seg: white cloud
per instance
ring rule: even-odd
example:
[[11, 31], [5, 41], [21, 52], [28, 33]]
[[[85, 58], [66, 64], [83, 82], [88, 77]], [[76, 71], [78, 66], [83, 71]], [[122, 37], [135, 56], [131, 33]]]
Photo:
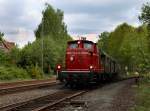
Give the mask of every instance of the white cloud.
[[44, 6], [44, 1], [40, 1], [38, 2], [35, 0], [21, 0], [23, 1], [17, 0], [10, 1], [8, 0], [0, 0], [0, 13], [1, 11], [0, 20], [0, 30], [5, 33], [5, 37], [7, 40], [15, 42], [21, 46], [21, 47], [30, 41], [31, 41], [35, 40], [34, 33], [33, 31], [36, 29], [38, 24], [40, 23], [42, 15], [41, 12]]
[[96, 35], [104, 31], [110, 31], [114, 29], [117, 25], [123, 22], [126, 22], [135, 26], [139, 25], [138, 17], [142, 4], [147, 2], [147, 0], [71, 0], [63, 0], [61, 1], [55, 0], [11, 0], [13, 1], [8, 0], [0, 0], [0, 30], [4, 32], [5, 34], [6, 39], [13, 41], [22, 46], [28, 42], [28, 41], [32, 41], [35, 40], [34, 33], [34, 31], [37, 27], [40, 22], [42, 17], [41, 13], [44, 7], [44, 3], [47, 2], [51, 4], [55, 9], [58, 8], [64, 11], [64, 20], [67, 25], [69, 33], [69, 34], [76, 35], [83, 35], [91, 33]]
[[22, 47], [29, 42], [31, 42], [35, 40], [33, 31], [24, 29], [22, 26], [21, 28], [17, 28], [14, 32], [17, 32], [14, 34], [7, 34], [7, 36], [5, 36], [5, 38], [6, 40], [14, 42], [18, 45], [20, 46], [18, 47]]
[[98, 34], [86, 34], [82, 35], [74, 35], [72, 36], [74, 40], [78, 40], [82, 38], [81, 37], [87, 38], [85, 39], [88, 40], [92, 41], [96, 43], [97, 42], [99, 38]]

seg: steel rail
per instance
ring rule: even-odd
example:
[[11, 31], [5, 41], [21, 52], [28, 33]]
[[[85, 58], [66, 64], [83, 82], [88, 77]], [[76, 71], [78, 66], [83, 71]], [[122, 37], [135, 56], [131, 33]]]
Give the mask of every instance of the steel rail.
[[43, 96], [36, 98], [25, 101], [15, 103], [4, 106], [0, 107], [0, 111], [10, 111], [18, 107], [20, 107], [32, 101], [36, 101], [36, 100], [48, 97], [50, 95], [47, 95]]
[[69, 100], [73, 98], [81, 95], [87, 92], [88, 91], [83, 91], [79, 92], [67, 97], [65, 97], [61, 99], [48, 104], [46, 104], [46, 105], [33, 110], [31, 111], [43, 111], [55, 106], [56, 105], [66, 101], [67, 100]]
[[[0, 106], [0, 111], [25, 111], [27, 107], [28, 111], [42, 111], [42, 110], [47, 108], [50, 107], [55, 106], [55, 105], [60, 103], [66, 100], [68, 100], [72, 98], [80, 95], [86, 92], [87, 91], [57, 91], [59, 92], [55, 92], [55, 93], [43, 96], [29, 100], [25, 101], [12, 104], [1, 107]], [[29, 110], [28, 108], [29, 106]], [[53, 100], [50, 100], [51, 99]]]
[[[66, 101], [71, 99], [77, 96], [79, 96], [87, 92], [88, 92], [88, 90], [86, 91], [82, 91], [67, 97], [65, 97], [61, 99], [48, 104], [46, 104], [46, 105], [33, 110], [31, 111], [47, 111], [54, 110], [52, 108], [59, 104], [64, 103], [66, 102], [67, 103]], [[120, 81], [131, 80], [129, 79], [133, 79], [136, 77], [128, 77], [130, 78], [121, 79]], [[119, 81], [118, 80], [118, 82], [119, 82]], [[75, 101], [75, 103], [76, 103], [76, 102]], [[83, 102], [82, 101], [82, 103], [83, 103]]]
[[49, 81], [56, 80], [56, 77], [54, 77], [52, 78], [39, 80], [26, 80], [22, 81], [10, 82], [6, 82], [2, 83], [4, 82], [0, 83], [0, 88], [3, 87], [13, 86], [17, 86], [23, 84], [29, 84], [36, 83]]
[[54, 81], [49, 81], [45, 82], [35, 83], [29, 84], [25, 84], [17, 86], [13, 86], [11, 87], [12, 86], [8, 87], [4, 88], [6, 87], [0, 88], [0, 95], [4, 95], [12, 93], [19, 92], [27, 90], [35, 89], [41, 87], [46, 87], [54, 85], [56, 85], [60, 82]]
[[[67, 91], [65, 90], [61, 91], [59, 91], [55, 93], [40, 97], [36, 98], [26, 101], [20, 102], [21, 103], [16, 103], [8, 105], [1, 107], [0, 106], [0, 111], [25, 111], [21, 109], [21, 108], [25, 108], [29, 106], [27, 105], [31, 105], [30, 108], [32, 105], [29, 103], [33, 103], [35, 105], [34, 108], [33, 108], [27, 111], [44, 111], [48, 109], [49, 110], [57, 105], [61, 104], [62, 103], [67, 103], [66, 101], [71, 99], [77, 96], [79, 96], [89, 91], [87, 90], [88, 91], [81, 90], [83, 91], [72, 91], [72, 93], [69, 89], [70, 92], [69, 93], [67, 89]], [[124, 79], [117, 81], [120, 82], [118, 81], [123, 81], [129, 79], [133, 79], [136, 77], [131, 77], [129, 78]], [[41, 106], [41, 101], [42, 102], [44, 102], [42, 104]], [[19, 110], [16, 108], [20, 108], [20, 109]], [[47, 101], [45, 102], [42, 101]], [[39, 103], [40, 105], [38, 105]]]

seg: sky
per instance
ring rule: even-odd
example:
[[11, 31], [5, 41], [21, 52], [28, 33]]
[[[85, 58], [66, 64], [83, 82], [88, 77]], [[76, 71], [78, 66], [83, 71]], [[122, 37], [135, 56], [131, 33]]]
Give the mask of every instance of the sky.
[[44, 9], [44, 5], [46, 2], [50, 4], [56, 9], [60, 9], [65, 12], [64, 13], [64, 21], [67, 25], [68, 33], [75, 38], [76, 38], [81, 35], [85, 36], [86, 35], [90, 39], [96, 41], [97, 37], [101, 32], [106, 31], [110, 31], [114, 30], [116, 26], [124, 22], [126, 22], [134, 26], [138, 26], [141, 24], [138, 19], [138, 15], [139, 15], [141, 10], [142, 4], [150, 1], [150, 0], [0, 0], [0, 32], [4, 32], [5, 36], [4, 38], [9, 41], [14, 42], [20, 46], [21, 47], [22, 47], [29, 42], [31, 42], [35, 40], [34, 34], [34, 30], [36, 29], [38, 25], [41, 21], [42, 15], [42, 10]]

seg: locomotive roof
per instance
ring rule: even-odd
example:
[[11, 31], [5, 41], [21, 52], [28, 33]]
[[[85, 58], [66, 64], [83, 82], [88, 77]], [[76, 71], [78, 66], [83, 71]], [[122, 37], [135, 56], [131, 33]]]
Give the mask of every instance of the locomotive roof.
[[76, 42], [80, 41], [87, 42], [95, 44], [94, 42], [87, 40], [74, 40], [72, 41], [68, 41], [68, 43]]

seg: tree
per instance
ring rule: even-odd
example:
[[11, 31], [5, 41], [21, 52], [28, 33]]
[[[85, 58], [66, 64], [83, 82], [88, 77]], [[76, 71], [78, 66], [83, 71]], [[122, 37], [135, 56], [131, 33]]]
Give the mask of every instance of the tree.
[[132, 34], [133, 30], [133, 27], [132, 26], [127, 24], [128, 23], [124, 23], [118, 26], [117, 27], [114, 31], [110, 33], [108, 42], [107, 47], [107, 52], [115, 58], [120, 58], [121, 53], [120, 49], [123, 44], [124, 41], [127, 36], [131, 36], [129, 35]]
[[4, 33], [0, 32], [0, 41], [4, 40], [3, 39]]
[[148, 24], [150, 27], [150, 3], [147, 2], [147, 3], [143, 5], [142, 10], [142, 12], [140, 16], [139, 15], [139, 20], [143, 22], [144, 23]]
[[148, 60], [148, 54], [149, 56], [148, 49], [148, 42], [147, 38], [148, 30], [146, 27], [146, 25], [142, 25], [142, 26], [136, 28], [132, 26], [127, 24], [128, 23], [124, 23], [116, 27], [116, 29], [112, 32], [108, 33], [105, 32], [100, 35], [100, 39], [101, 38], [98, 43], [99, 46], [102, 46], [99, 48], [101, 48], [106, 52], [120, 64], [122, 68], [122, 70], [127, 66], [130, 71], [137, 70], [135, 69], [139, 69], [144, 70], [141, 68], [146, 66], [146, 68], [148, 63], [150, 63], [146, 60]]
[[59, 9], [55, 10], [51, 5], [47, 4], [46, 3], [45, 8], [42, 13], [43, 15], [42, 20], [38, 27], [35, 31], [36, 40], [34, 42], [27, 45], [21, 50], [21, 54], [20, 61], [17, 63], [21, 66], [25, 68], [28, 67], [40, 67], [45, 73], [49, 73], [51, 68], [53, 71], [57, 63], [63, 64], [65, 59], [65, 53], [66, 45], [68, 40], [71, 40], [71, 38], [68, 34], [67, 32], [67, 28], [64, 22], [63, 21], [63, 12], [60, 10]]
[[[53, 37], [49, 36], [48, 37], [44, 37], [42, 41], [42, 39], [38, 39], [31, 44], [26, 45], [21, 51], [20, 54], [21, 52], [21, 57], [19, 62], [18, 62], [20, 66], [24, 67], [24, 68], [32, 66], [34, 66], [39, 65], [37, 66], [42, 67], [43, 64], [43, 66], [44, 72], [48, 72], [48, 68], [52, 69], [52, 71], [55, 67], [57, 63], [63, 63], [65, 55], [65, 51], [66, 45], [67, 40], [66, 40], [62, 38], [62, 42], [59, 42], [53, 39]], [[43, 47], [41, 47], [41, 43], [43, 40]], [[42, 54], [43, 56], [43, 61], [42, 58]]]
[[98, 44], [99, 48], [101, 48], [101, 49], [106, 51], [108, 39], [109, 39], [109, 35], [110, 33], [106, 31], [104, 32], [103, 32], [99, 35], [99, 39]]
[[6, 65], [10, 64], [10, 60], [9, 55], [2, 50], [0, 48], [0, 65]]
[[17, 65], [20, 60], [21, 55], [20, 54], [21, 51], [20, 50], [18, 47], [19, 46], [16, 46], [12, 49], [11, 50], [9, 53], [9, 55], [11, 59], [11, 63], [15, 65]]
[[[147, 2], [147, 3], [143, 5], [141, 15], [139, 16], [139, 20], [146, 24], [147, 24], [147, 28], [148, 32], [147, 38], [148, 44], [149, 54], [146, 54], [149, 56], [145, 57], [145, 55], [143, 54], [146, 59], [145, 60], [145, 65], [141, 65], [147, 68], [145, 69], [149, 69], [150, 71], [150, 63], [149, 65], [150, 61], [150, 2]], [[142, 50], [141, 51], [142, 53]]]
[[50, 35], [55, 36], [55, 40], [56, 39], [60, 37], [59, 35], [65, 35], [63, 34], [67, 35], [67, 27], [63, 21], [64, 18], [63, 13], [60, 9], [55, 10], [51, 5], [46, 3], [45, 5], [46, 7], [44, 11], [43, 9], [43, 13], [42, 11], [43, 16], [42, 20], [38, 27], [35, 31], [35, 34], [36, 38], [41, 38], [42, 35], [43, 37], [46, 36]]
[[149, 43], [149, 53], [150, 51], [150, 2], [147, 2], [147, 3], [143, 5], [141, 15], [139, 16], [139, 20], [146, 24], [147, 24], [147, 28], [149, 32], [148, 31], [148, 36], [147, 36]]

